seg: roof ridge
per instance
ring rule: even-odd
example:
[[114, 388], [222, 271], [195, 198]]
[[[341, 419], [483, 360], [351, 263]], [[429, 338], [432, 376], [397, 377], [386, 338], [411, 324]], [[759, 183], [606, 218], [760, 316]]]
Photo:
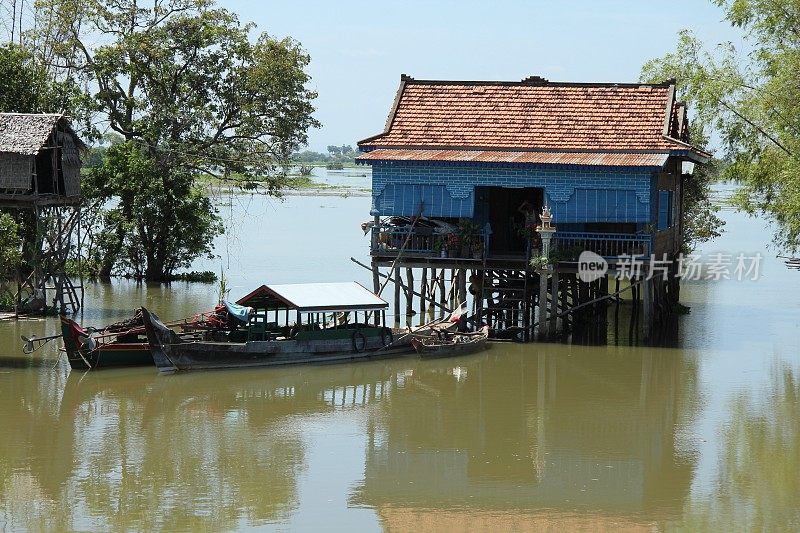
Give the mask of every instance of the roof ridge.
[[62, 113], [31, 113], [9, 112], [0, 112], [0, 116], [34, 116], [61, 117], [65, 117], [66, 115]]
[[621, 87], [625, 88], [650, 87], [667, 88], [675, 83], [675, 80], [671, 79], [656, 83], [634, 82], [583, 82], [551, 81], [545, 78], [538, 76], [530, 76], [519, 81], [505, 80], [447, 80], [425, 79], [416, 79], [405, 74], [401, 74], [401, 83], [425, 85], [475, 85], [540, 86], [575, 87]]

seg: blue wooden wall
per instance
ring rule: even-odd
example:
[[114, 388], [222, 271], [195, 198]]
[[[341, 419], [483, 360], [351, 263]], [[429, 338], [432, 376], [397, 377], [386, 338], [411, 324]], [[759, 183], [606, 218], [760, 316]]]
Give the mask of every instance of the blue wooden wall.
[[543, 188], [547, 202], [551, 207], [557, 223], [614, 222], [654, 223], [657, 214], [654, 173], [662, 170], [661, 167], [600, 167], [553, 165], [516, 165], [484, 163], [468, 164], [373, 161], [372, 166], [372, 214], [381, 216], [398, 215], [412, 216], [416, 214], [422, 201], [424, 215], [431, 217], [474, 217], [475, 186], [515, 188], [530, 187]]

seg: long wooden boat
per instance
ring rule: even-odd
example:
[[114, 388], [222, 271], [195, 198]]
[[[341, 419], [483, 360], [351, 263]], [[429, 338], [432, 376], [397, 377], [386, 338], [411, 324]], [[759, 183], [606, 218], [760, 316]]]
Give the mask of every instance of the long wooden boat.
[[417, 353], [422, 357], [446, 357], [463, 355], [480, 351], [487, 347], [489, 332], [488, 326], [483, 326], [479, 331], [467, 333], [447, 331], [437, 331], [431, 334], [422, 335], [416, 334], [412, 336], [412, 344]]
[[[141, 309], [136, 309], [133, 317], [98, 329], [83, 327], [75, 321], [64, 316], [60, 317], [63, 348], [72, 369], [79, 370], [87, 370], [128, 366], [145, 366], [154, 364], [146, 334]], [[183, 332], [181, 338], [197, 337], [197, 331], [210, 331], [227, 327], [227, 309], [223, 304], [211, 311], [202, 313], [169, 325], [173, 327], [179, 327]]]
[[123, 366], [140, 366], [154, 364], [143, 329], [137, 332], [134, 328], [111, 335], [97, 337], [92, 335], [92, 331], [81, 327], [77, 322], [61, 315], [61, 330], [64, 347], [71, 368], [78, 370], [89, 370], [93, 369]]
[[240, 307], [251, 309], [245, 327], [234, 327], [225, 332], [216, 332], [201, 340], [188, 341], [179, 337], [148, 310], [143, 309], [144, 322], [153, 361], [162, 372], [185, 370], [236, 368], [299, 364], [316, 364], [366, 360], [414, 353], [410, 336], [405, 331], [385, 326], [386, 302], [356, 282], [273, 285], [263, 285], [237, 302]]

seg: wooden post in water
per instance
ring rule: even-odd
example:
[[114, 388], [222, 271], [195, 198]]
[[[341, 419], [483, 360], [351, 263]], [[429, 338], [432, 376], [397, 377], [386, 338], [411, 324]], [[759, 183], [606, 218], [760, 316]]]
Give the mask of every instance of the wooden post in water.
[[457, 277], [455, 269], [450, 269], [450, 288], [448, 294], [448, 307], [453, 308], [455, 305], [456, 295]]
[[[576, 281], [578, 288], [578, 296], [579, 304], [582, 304], [590, 300], [589, 290], [590, 288], [589, 283], [585, 282], [581, 280], [576, 276]], [[586, 319], [589, 310], [585, 307], [579, 311], [580, 321], [580, 327], [584, 329], [587, 323]]]
[[614, 290], [617, 295], [615, 300], [614, 319], [614, 330], [615, 344], [619, 345], [619, 314], [621, 295], [619, 294], [620, 288], [620, 278], [615, 275], [615, 288]]
[[[559, 297], [561, 304], [562, 313], [568, 309], [568, 291], [570, 279], [570, 274], [564, 273], [562, 279]], [[561, 325], [560, 330], [565, 333], [568, 329], [568, 325], [570, 320], [570, 315], [564, 315], [560, 320]]]
[[598, 326], [598, 331], [600, 338], [602, 344], [607, 344], [608, 340], [608, 310], [609, 300], [606, 298], [609, 293], [609, 279], [607, 273], [598, 280], [598, 289], [599, 297], [605, 298], [599, 302], [599, 308], [598, 317], [599, 321]]
[[538, 306], [539, 314], [538, 318], [539, 338], [543, 340], [547, 338], [548, 334], [547, 307], [547, 301], [548, 279], [546, 270], [539, 270], [539, 297]]
[[552, 273], [551, 294], [551, 302], [549, 334], [553, 335], [558, 331], [558, 321], [557, 317], [559, 313], [558, 311], [559, 293], [559, 273], [556, 267]]
[[428, 288], [427, 285], [427, 268], [422, 268], [420, 291], [420, 325], [424, 325], [426, 322], [426, 296]]
[[467, 292], [466, 281], [466, 270], [463, 268], [458, 268], [458, 296], [457, 300], [459, 304], [466, 302], [467, 297], [466, 296]]
[[394, 272], [394, 280], [395, 284], [394, 291], [394, 321], [397, 327], [401, 326], [400, 325], [400, 290], [402, 285], [401, 280], [400, 270], [396, 268]]
[[[571, 299], [571, 307], [575, 307], [580, 304], [579, 291], [579, 287], [578, 289], [579, 281], [576, 275], [572, 275], [570, 279], [571, 291], [570, 289]], [[570, 314], [571, 329], [574, 331], [578, 322], [577, 311]]]
[[[441, 268], [438, 275], [439, 277], [438, 283], [439, 283], [440, 298], [439, 298], [441, 305], [447, 305], [446, 299], [446, 295], [445, 276], [446, 270], [445, 268]], [[444, 318], [445, 312], [443, 308], [440, 308], [440, 318]]]
[[431, 275], [429, 283], [429, 287], [427, 297], [430, 304], [428, 307], [428, 322], [435, 320], [436, 308], [436, 291], [438, 279], [437, 276], [437, 269], [433, 268], [431, 271]]
[[406, 321], [407, 325], [411, 326], [411, 324], [413, 313], [413, 292], [414, 284], [413, 269], [409, 268], [406, 268], [406, 274], [408, 291], [406, 301]]
[[[630, 291], [631, 295], [631, 310], [629, 328], [628, 334], [629, 336], [629, 345], [633, 345], [634, 335], [634, 331], [636, 327], [636, 323], [638, 310], [638, 285], [636, 285], [631, 287]], [[633, 278], [629, 278], [629, 284], [634, 282]]]
[[642, 284], [642, 303], [643, 311], [642, 316], [643, 336], [645, 340], [649, 339], [652, 330], [653, 310], [653, 296], [652, 291], [653, 281], [652, 279], [648, 280], [646, 274], [642, 274], [645, 278]]

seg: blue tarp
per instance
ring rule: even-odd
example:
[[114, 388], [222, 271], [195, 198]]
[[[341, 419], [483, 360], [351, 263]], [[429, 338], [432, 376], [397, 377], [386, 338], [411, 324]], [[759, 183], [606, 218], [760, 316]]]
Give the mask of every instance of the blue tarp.
[[243, 324], [247, 324], [248, 323], [253, 312], [253, 308], [239, 305], [227, 301], [223, 301], [223, 305], [224, 304], [230, 316], [234, 317], [235, 319]]

